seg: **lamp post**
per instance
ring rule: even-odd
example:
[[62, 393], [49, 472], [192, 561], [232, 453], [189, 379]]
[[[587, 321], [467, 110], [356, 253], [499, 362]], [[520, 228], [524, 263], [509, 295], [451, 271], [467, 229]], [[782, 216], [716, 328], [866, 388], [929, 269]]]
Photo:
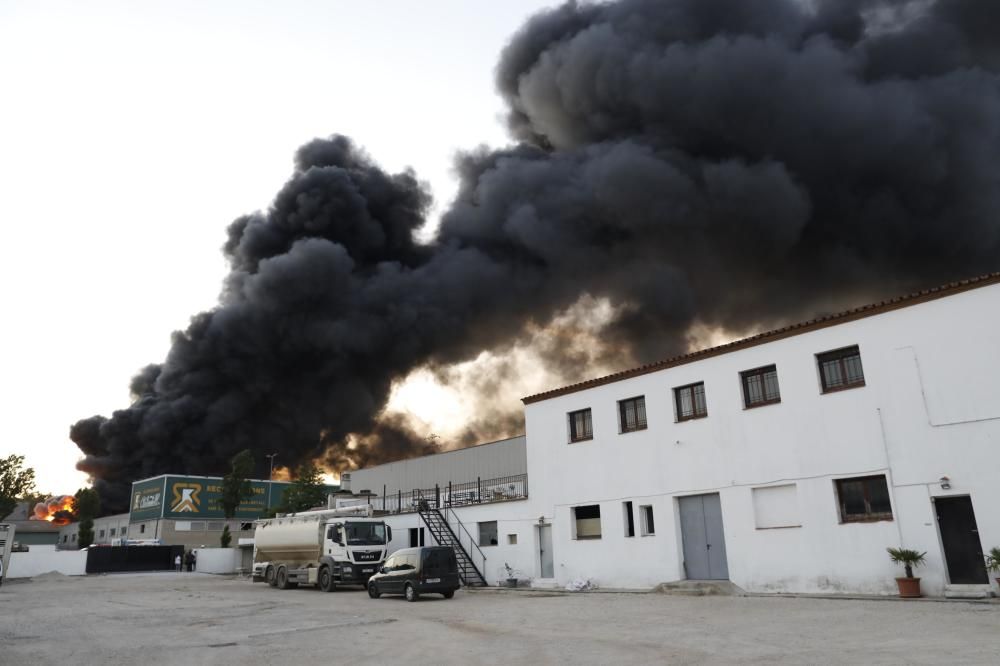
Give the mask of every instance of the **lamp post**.
[[267, 504], [265, 508], [265, 512], [271, 508], [270, 501], [271, 503], [271, 494], [273, 471], [273, 461], [277, 454], [277, 452], [265, 455], [265, 457], [269, 459], [270, 464], [269, 469], [268, 489], [267, 498]]

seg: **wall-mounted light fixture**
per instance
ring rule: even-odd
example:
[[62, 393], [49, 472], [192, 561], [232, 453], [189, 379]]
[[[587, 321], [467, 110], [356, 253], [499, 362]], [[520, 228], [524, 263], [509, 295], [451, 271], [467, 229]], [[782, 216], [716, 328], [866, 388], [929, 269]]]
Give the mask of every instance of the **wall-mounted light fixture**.
[[543, 526], [545, 525], [545, 521], [544, 516], [539, 516], [538, 521], [539, 526]]
[[950, 480], [948, 476], [942, 476], [940, 479], [940, 486], [942, 490], [947, 490], [951, 488]]

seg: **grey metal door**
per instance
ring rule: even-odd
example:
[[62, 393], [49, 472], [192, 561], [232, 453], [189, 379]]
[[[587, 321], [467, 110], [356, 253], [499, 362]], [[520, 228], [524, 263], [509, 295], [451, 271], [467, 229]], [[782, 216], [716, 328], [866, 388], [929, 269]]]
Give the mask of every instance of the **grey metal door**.
[[679, 502], [685, 570], [687, 578], [693, 580], [725, 580], [729, 578], [724, 538], [720, 499], [718, 493], [678, 498]]
[[538, 527], [539, 534], [540, 578], [553, 578], [554, 574], [551, 531], [551, 525], [547, 525]]

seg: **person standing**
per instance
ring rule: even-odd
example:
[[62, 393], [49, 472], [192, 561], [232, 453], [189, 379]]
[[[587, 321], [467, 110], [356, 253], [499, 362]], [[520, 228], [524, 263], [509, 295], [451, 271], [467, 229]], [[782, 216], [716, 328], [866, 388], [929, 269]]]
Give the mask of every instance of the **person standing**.
[[174, 562], [176, 569], [177, 573], [182, 571], [182, 559], [180, 554], [179, 554], [174, 558]]

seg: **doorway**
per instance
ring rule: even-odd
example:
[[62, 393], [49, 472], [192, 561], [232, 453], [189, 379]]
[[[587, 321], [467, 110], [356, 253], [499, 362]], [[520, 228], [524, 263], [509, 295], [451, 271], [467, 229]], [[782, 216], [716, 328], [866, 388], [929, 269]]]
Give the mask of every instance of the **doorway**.
[[415, 547], [424, 546], [425, 544], [424, 527], [420, 527], [418, 528], [409, 528], [409, 547]]
[[728, 580], [729, 577], [719, 493], [679, 497], [680, 520], [682, 536], [685, 574], [688, 580]]
[[554, 578], [554, 567], [553, 563], [551, 525], [542, 525], [538, 526], [539, 562], [540, 578]]
[[934, 497], [934, 502], [950, 583], [955, 584], [989, 584], [989, 579], [985, 569], [984, 560], [975, 517], [970, 496]]

